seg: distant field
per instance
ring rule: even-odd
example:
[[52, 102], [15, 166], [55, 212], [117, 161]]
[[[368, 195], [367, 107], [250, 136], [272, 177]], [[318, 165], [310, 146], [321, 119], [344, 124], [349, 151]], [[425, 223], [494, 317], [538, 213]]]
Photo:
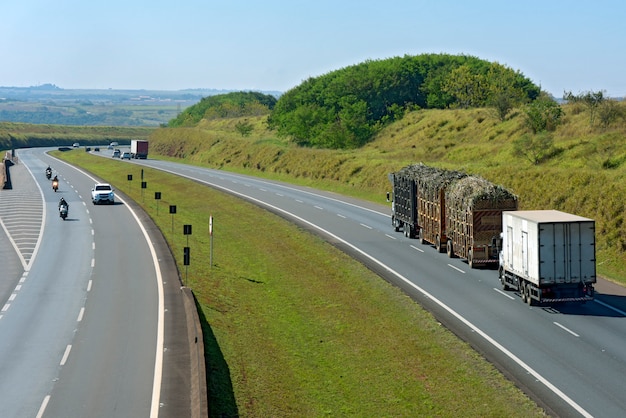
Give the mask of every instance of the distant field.
[[0, 101], [0, 121], [42, 124], [108, 126], [151, 126], [155, 127], [166, 123], [177, 115], [188, 103], [159, 102], [146, 104], [140, 102], [136, 104], [124, 103], [120, 104], [112, 102], [95, 104], [88, 102], [60, 103], [52, 101], [43, 103], [35, 102]]

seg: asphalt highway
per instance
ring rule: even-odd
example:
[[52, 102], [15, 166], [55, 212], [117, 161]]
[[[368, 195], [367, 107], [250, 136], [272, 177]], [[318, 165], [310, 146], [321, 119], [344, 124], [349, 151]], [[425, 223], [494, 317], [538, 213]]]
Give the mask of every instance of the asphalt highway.
[[[596, 301], [584, 305], [558, 304], [538, 307], [525, 305], [517, 293], [501, 291], [496, 271], [470, 269], [466, 261], [436, 252], [432, 247], [394, 232], [387, 207], [307, 188], [225, 172], [157, 160], [124, 161], [128, 164], [149, 166], [189, 178], [255, 203], [323, 237], [401, 288], [427, 309], [443, 324], [468, 342], [512, 379], [553, 416], [622, 417], [626, 412], [626, 391], [622, 380], [626, 374], [626, 293], [622, 287], [599, 280]], [[30, 416], [21, 405], [40, 410], [47, 396], [46, 413], [73, 415], [81, 409], [68, 409], [54, 400], [64, 400], [77, 390], [76, 385], [86, 385], [85, 404], [90, 406], [83, 410], [106, 410], [111, 416], [125, 416], [116, 408], [124, 406], [134, 414], [142, 415], [149, 409], [148, 394], [135, 386], [144, 386], [148, 370], [155, 367], [154, 354], [144, 347], [148, 360], [133, 357], [134, 343], [121, 347], [107, 345], [108, 339], [96, 334], [108, 332], [122, 342], [130, 331], [140, 330], [136, 344], [156, 338], [141, 335], [156, 326], [145, 318], [155, 316], [153, 285], [135, 277], [142, 274], [126, 262], [115, 268], [119, 281], [106, 278], [100, 270], [94, 272], [112, 258], [122, 260], [130, 249], [120, 245], [120, 237], [136, 236], [131, 225], [111, 215], [123, 206], [88, 208], [78, 191], [65, 225], [50, 207], [58, 197], [51, 190], [43, 190], [45, 204], [42, 209], [43, 237], [33, 250], [37, 263], [26, 264], [23, 275], [14, 279], [18, 291], [5, 298], [9, 306], [0, 313], [0, 373], [15, 378], [17, 387], [0, 382], [0, 404], [4, 405], [18, 395], [19, 405], [11, 416]], [[121, 299], [123, 305], [139, 302], [144, 307], [135, 311], [132, 307], [106, 324], [85, 319], [92, 308], [98, 317], [115, 309], [109, 304]], [[110, 386], [103, 391], [107, 399], [119, 399], [119, 405], [105, 405], [93, 393], [100, 388], [93, 382], [93, 376], [104, 374], [111, 381], [131, 384], [125, 389]], [[104, 347], [120, 351], [98, 367], [87, 364], [85, 353]], [[137, 368], [139, 374], [145, 375], [141, 385], [121, 371], [108, 370], [104, 365], [113, 362], [121, 368]], [[138, 290], [128, 281], [142, 281], [141, 289], [149, 296], [138, 302], [128, 296]], [[88, 184], [70, 176], [62, 190], [75, 186], [82, 194]], [[17, 268], [27, 261], [10, 256], [10, 251], [0, 248]], [[127, 326], [116, 321], [132, 316], [133, 322]], [[104, 301], [95, 300], [91, 292], [97, 291]], [[112, 286], [104, 291], [98, 287], [110, 281]], [[133, 257], [142, 257], [145, 249], [133, 252]], [[159, 189], [148, 177], [150, 191]], [[92, 380], [84, 380], [76, 375], [92, 375]], [[38, 352], [32, 359], [24, 357], [31, 351]], [[92, 236], [104, 239], [94, 246]], [[107, 228], [117, 231], [107, 238]], [[105, 225], [103, 230], [89, 224]], [[47, 348], [34, 350], [40, 343]]]
[[328, 193], [226, 172], [155, 160], [140, 160], [128, 162], [156, 168], [189, 178], [255, 203], [307, 228], [353, 255], [389, 281], [401, 287], [417, 301], [435, 314], [439, 320], [483, 354], [528, 393], [551, 414], [559, 416], [585, 416], [620, 417], [626, 414], [626, 390], [623, 384], [626, 368], [626, 318], [624, 288], [599, 280], [596, 301], [582, 305], [568, 304], [531, 307], [523, 303], [518, 293], [501, 291], [496, 271], [470, 269], [466, 261], [438, 253], [429, 245], [423, 245], [394, 231], [391, 225], [389, 208]]
[[[124, 200], [120, 193], [114, 205], [92, 205], [89, 192], [96, 179], [83, 172], [49, 157], [40, 148], [18, 151], [19, 163], [11, 168], [13, 189], [0, 191], [0, 251], [3, 269], [0, 290], [0, 415], [14, 417], [170, 417], [191, 415], [188, 335], [178, 275], [170, 253], [161, 237], [130, 201]], [[60, 180], [59, 190], [54, 192], [43, 172], [49, 163]], [[64, 221], [58, 216], [57, 203], [62, 195], [70, 205], [69, 217]]]

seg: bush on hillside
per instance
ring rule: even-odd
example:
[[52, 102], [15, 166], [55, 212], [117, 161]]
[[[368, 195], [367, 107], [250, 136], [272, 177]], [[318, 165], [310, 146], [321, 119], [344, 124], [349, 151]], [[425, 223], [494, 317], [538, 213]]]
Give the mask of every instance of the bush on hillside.
[[403, 117], [405, 111], [420, 108], [442, 108], [495, 106], [502, 120], [512, 106], [522, 102], [531, 101], [538, 97], [540, 89], [520, 73], [499, 64], [464, 55], [427, 54], [416, 56], [407, 56], [366, 62], [348, 67], [314, 78], [310, 78], [281, 96], [278, 100], [268, 119], [268, 126], [277, 131], [278, 135], [289, 138], [298, 145], [323, 148], [356, 148], [368, 143], [380, 128]]
[[258, 92], [231, 92], [233, 93], [222, 94], [205, 97], [198, 103], [187, 108], [168, 123], [168, 127], [189, 127], [196, 126], [203, 119], [232, 118], [246, 116], [257, 116], [269, 113], [274, 106], [277, 100], [274, 96], [268, 95]]

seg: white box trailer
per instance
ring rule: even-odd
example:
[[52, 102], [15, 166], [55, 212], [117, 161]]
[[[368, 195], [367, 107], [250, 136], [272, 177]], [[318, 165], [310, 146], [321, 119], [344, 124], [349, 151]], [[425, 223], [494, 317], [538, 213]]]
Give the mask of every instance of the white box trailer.
[[555, 210], [536, 210], [534, 211], [503, 211], [502, 234], [502, 246], [499, 271], [502, 286], [506, 291], [510, 288], [520, 291], [523, 300], [529, 304], [559, 302], [584, 302], [593, 300], [593, 284], [596, 280], [595, 235], [595, 220]]

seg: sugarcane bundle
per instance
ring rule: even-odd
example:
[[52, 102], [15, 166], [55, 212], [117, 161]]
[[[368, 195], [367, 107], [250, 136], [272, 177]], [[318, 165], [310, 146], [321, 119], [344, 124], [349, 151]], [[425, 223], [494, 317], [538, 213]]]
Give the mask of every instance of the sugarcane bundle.
[[403, 168], [397, 172], [397, 175], [415, 180], [421, 195], [432, 197], [437, 196], [440, 190], [444, 189], [454, 182], [468, 175], [462, 172], [443, 169], [427, 166], [422, 163], [418, 163]]
[[458, 180], [451, 185], [447, 192], [446, 200], [449, 207], [454, 207], [458, 210], [469, 210], [486, 208], [515, 210], [517, 207], [517, 196], [503, 187], [495, 184], [479, 176], [471, 175]]

